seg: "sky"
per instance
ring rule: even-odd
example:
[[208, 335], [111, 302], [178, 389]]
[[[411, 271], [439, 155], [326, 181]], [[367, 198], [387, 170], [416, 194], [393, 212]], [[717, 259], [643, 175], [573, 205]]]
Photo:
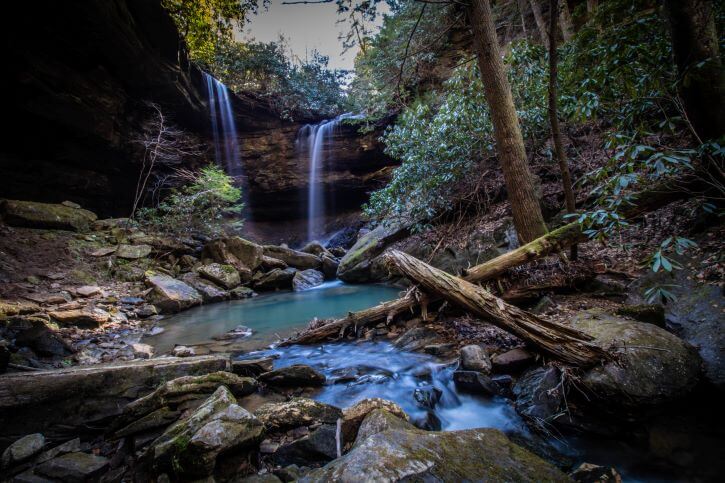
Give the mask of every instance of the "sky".
[[338, 37], [347, 27], [346, 23], [335, 23], [343, 17], [337, 15], [337, 8], [336, 3], [283, 5], [283, 0], [271, 0], [268, 9], [262, 8], [256, 16], [252, 16], [243, 33], [242, 39], [252, 37], [262, 42], [276, 41], [282, 33], [287, 40], [293, 54], [304, 60], [306, 53], [316, 48], [323, 55], [329, 56], [330, 60], [329, 67], [333, 69], [347, 69], [351, 70], [354, 66], [354, 60], [359, 48], [355, 46], [342, 55], [342, 45]]

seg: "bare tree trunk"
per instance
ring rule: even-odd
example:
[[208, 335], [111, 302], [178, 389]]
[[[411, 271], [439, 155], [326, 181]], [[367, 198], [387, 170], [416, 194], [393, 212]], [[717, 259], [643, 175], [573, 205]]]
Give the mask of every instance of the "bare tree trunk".
[[[564, 150], [563, 139], [559, 125], [557, 104], [558, 92], [558, 56], [556, 36], [557, 28], [557, 17], [551, 14], [550, 19], [549, 33], [550, 37], [549, 44], [549, 75], [548, 104], [549, 117], [555, 153], [561, 172], [563, 188], [565, 197], [566, 211], [569, 213], [574, 213], [576, 209], [575, 200], [567, 158]], [[577, 245], [571, 245], [571, 259], [577, 259]], [[550, 0], [550, 11], [555, 12], [557, 8], [558, 0]]]
[[409, 279], [420, 286], [426, 292], [443, 298], [517, 336], [536, 348], [559, 360], [575, 365], [591, 365], [598, 361], [608, 357], [606, 351], [590, 342], [593, 338], [585, 333], [561, 324], [537, 316], [509, 304], [478, 286], [430, 266], [411, 256], [396, 250], [386, 253], [386, 262], [394, 266]]
[[530, 0], [530, 3], [539, 32], [542, 43], [548, 50], [548, 46], [549, 48], [547, 29], [545, 20], [544, 20], [538, 0]]
[[680, 95], [684, 102], [685, 111], [697, 134], [703, 141], [717, 138], [725, 133], [725, 78], [719, 52], [718, 38], [714, 18], [713, 2], [709, 0], [666, 0], [665, 4], [671, 27], [672, 45], [680, 79], [679, 86]]
[[523, 139], [510, 87], [501, 56], [489, 0], [473, 0], [468, 13], [474, 35], [474, 48], [477, 54], [479, 70], [484, 87], [484, 93], [490, 108], [498, 156], [501, 163], [515, 226], [520, 240], [525, 243], [537, 238], [547, 232], [540, 206], [535, 192], [533, 180], [529, 168]]
[[[573, 244], [585, 242], [589, 240], [582, 230], [582, 225], [575, 222], [563, 226], [529, 243], [482, 264], [473, 267], [465, 271], [463, 278], [470, 282], [478, 283], [497, 278], [510, 269], [544, 257], [553, 253], [561, 253]], [[398, 299], [380, 304], [371, 308], [351, 313], [346, 317], [330, 322], [320, 327], [306, 331], [295, 337], [282, 342], [281, 346], [296, 344], [310, 344], [344, 336], [349, 327], [356, 330], [385, 321], [391, 322], [397, 314], [414, 311], [419, 302], [411, 291], [404, 296]], [[690, 197], [692, 191], [701, 189], [702, 181], [695, 176], [679, 181], [665, 182], [651, 189], [634, 196], [635, 203], [624, 209], [622, 215], [630, 219], [655, 210], [677, 200]], [[431, 298], [428, 303], [436, 301]]]
[[555, 17], [554, 12], [558, 12], [559, 19], [562, 33], [564, 41], [567, 41], [573, 36], [574, 32], [573, 24], [570, 11], [566, 0], [562, 0], [558, 6], [558, 8], [553, 10], [552, 11], [550, 7], [550, 17]]

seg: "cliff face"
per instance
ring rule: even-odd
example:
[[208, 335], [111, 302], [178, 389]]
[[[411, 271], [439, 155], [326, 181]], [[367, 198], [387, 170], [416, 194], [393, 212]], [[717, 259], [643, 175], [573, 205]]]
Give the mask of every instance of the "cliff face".
[[[170, 119], [205, 142], [211, 137], [206, 86], [200, 70], [188, 60], [176, 26], [157, 0], [81, 0], [73, 2], [51, 2], [38, 6], [27, 2], [17, 6], [20, 10], [0, 33], [5, 44], [5, 73], [0, 80], [0, 88], [5, 95], [3, 110], [7, 122], [0, 145], [0, 197], [53, 202], [72, 200], [105, 216], [128, 216], [141, 160], [139, 148], [130, 141], [138, 135], [143, 121], [150, 113], [146, 101], [156, 102]], [[231, 96], [247, 179], [249, 216], [264, 221], [291, 220], [304, 216], [308, 178], [308, 159], [295, 153], [295, 138], [301, 125], [282, 121], [260, 101], [251, 97]], [[378, 147], [375, 135], [360, 136], [351, 128], [345, 128], [330, 145], [328, 174], [323, 177], [330, 203], [340, 212], [358, 207], [375, 185], [369, 174], [390, 163]]]

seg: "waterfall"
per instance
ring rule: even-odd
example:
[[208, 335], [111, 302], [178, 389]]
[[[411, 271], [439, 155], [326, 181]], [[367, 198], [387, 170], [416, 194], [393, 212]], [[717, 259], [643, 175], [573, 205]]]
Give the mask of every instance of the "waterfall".
[[214, 143], [215, 160], [218, 165], [224, 168], [227, 173], [236, 179], [240, 177], [243, 173], [241, 158], [241, 153], [238, 142], [236, 128], [228, 89], [225, 85], [207, 73], [203, 73], [206, 82], [209, 101], [209, 107]]
[[299, 155], [307, 155], [309, 159], [308, 192], [307, 218], [308, 222], [307, 231], [308, 241], [312, 241], [324, 235], [324, 219], [325, 215], [324, 194], [324, 186], [320, 181], [324, 172], [326, 160], [324, 154], [325, 145], [329, 144], [338, 127], [343, 120], [357, 117], [348, 112], [330, 120], [325, 120], [315, 125], [306, 125], [301, 128], [297, 137], [296, 146]]

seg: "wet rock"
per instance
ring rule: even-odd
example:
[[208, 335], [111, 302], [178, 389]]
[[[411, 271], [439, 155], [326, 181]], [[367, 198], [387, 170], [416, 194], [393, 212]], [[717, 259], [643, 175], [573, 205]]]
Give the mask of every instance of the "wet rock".
[[343, 424], [342, 422], [343, 443], [349, 443], [355, 441], [357, 435], [361, 424], [367, 415], [378, 409], [383, 410], [397, 417], [406, 421], [410, 421], [409, 417], [399, 405], [391, 401], [380, 398], [366, 398], [343, 410]]
[[180, 311], [202, 303], [203, 299], [200, 293], [193, 288], [185, 283], [166, 275], [149, 273], [146, 277], [146, 283], [153, 289], [150, 295], [150, 299], [153, 304], [163, 312], [168, 313], [172, 313]]
[[134, 260], [147, 257], [151, 254], [153, 248], [149, 245], [136, 245], [120, 244], [115, 253], [117, 257], [125, 259]]
[[393, 345], [400, 350], [411, 351], [415, 351], [419, 350], [435, 341], [438, 337], [437, 333], [424, 327], [416, 327], [407, 331], [397, 339], [394, 341]]
[[241, 376], [256, 377], [263, 373], [273, 371], [273, 359], [268, 357], [263, 358], [242, 360], [232, 360], [232, 372]]
[[158, 314], [158, 312], [155, 306], [148, 304], [141, 306], [135, 310], [136, 317], [143, 319], [148, 318], [154, 316]]
[[552, 366], [530, 369], [516, 383], [513, 388], [513, 392], [516, 398], [515, 403], [516, 411], [534, 426], [544, 430], [559, 415], [563, 400], [563, 391], [562, 376], [558, 368]]
[[30, 316], [17, 316], [0, 323], [0, 327], [4, 327], [7, 337], [14, 339], [16, 346], [31, 348], [35, 353], [41, 356], [51, 357], [55, 356], [64, 357], [72, 354], [73, 352], [71, 348], [62, 338], [58, 333], [49, 326], [46, 320], [40, 317]]
[[543, 460], [514, 444], [500, 431], [492, 429], [475, 429], [462, 431], [432, 432], [410, 429], [392, 429], [369, 436], [349, 453], [322, 468], [311, 471], [301, 478], [299, 482], [405, 481], [571, 481], [567, 476]]
[[324, 424], [311, 432], [311, 433], [282, 446], [274, 452], [271, 459], [276, 465], [285, 466], [292, 464], [306, 465], [324, 463], [332, 460], [337, 457], [336, 426], [331, 424]]
[[286, 263], [289, 267], [293, 267], [301, 270], [312, 269], [318, 269], [321, 265], [321, 261], [319, 257], [311, 254], [279, 246], [267, 245], [263, 247], [264, 251], [264, 255], [281, 260]]
[[322, 265], [322, 271], [326, 279], [330, 280], [335, 278], [336, 276], [339, 265], [339, 260], [333, 256], [327, 255], [321, 255]]
[[0, 213], [5, 224], [16, 227], [67, 230], [74, 231], [87, 231], [97, 218], [95, 214], [87, 210], [68, 207], [58, 204], [50, 204], [26, 201], [4, 200], [0, 202]]
[[232, 289], [240, 285], [241, 281], [239, 272], [231, 265], [225, 265], [217, 263], [213, 263], [201, 266], [198, 270], [199, 275], [228, 290]]
[[238, 300], [250, 298], [257, 296], [257, 293], [251, 289], [247, 287], [238, 287], [228, 292], [230, 296], [233, 300]]
[[579, 483], [621, 483], [622, 479], [620, 474], [614, 468], [610, 467], [596, 465], [589, 463], [582, 463], [573, 471], [570, 474], [573, 480]]
[[629, 317], [642, 322], [650, 323], [659, 327], [664, 328], [665, 326], [665, 313], [664, 309], [661, 305], [651, 304], [641, 304], [639, 305], [625, 305], [616, 309], [616, 314], [626, 317]]
[[453, 373], [453, 378], [457, 388], [462, 391], [470, 393], [488, 396], [494, 396], [502, 392], [497, 384], [493, 382], [489, 376], [477, 371], [464, 371], [458, 370]]
[[213, 336], [212, 338], [215, 340], [234, 340], [244, 338], [251, 336], [253, 332], [252, 329], [242, 325], [239, 325], [233, 329], [223, 334]]
[[255, 289], [260, 291], [282, 289], [288, 289], [292, 288], [292, 281], [297, 270], [293, 268], [287, 268], [285, 269], [275, 269], [264, 274], [255, 275], [252, 282]]
[[2, 454], [0, 461], [0, 467], [6, 469], [23, 462], [29, 459], [40, 452], [45, 445], [45, 437], [39, 433], [35, 433], [23, 437], [11, 444]]
[[201, 278], [194, 273], [186, 273], [181, 278], [182, 281], [190, 286], [200, 293], [204, 303], [212, 303], [222, 301], [229, 298], [229, 294], [210, 281]]
[[35, 473], [49, 478], [66, 482], [82, 482], [95, 480], [103, 474], [109, 467], [109, 461], [107, 458], [79, 452], [65, 454], [53, 459], [39, 465], [34, 469]]
[[492, 365], [487, 353], [480, 345], [467, 345], [460, 349], [460, 367], [465, 370], [482, 372], [486, 374], [491, 373]]
[[447, 357], [452, 355], [456, 347], [456, 344], [450, 343], [442, 343], [438, 344], [430, 344], [423, 347], [423, 351], [427, 354], [433, 355], [439, 357]]
[[135, 357], [144, 359], [148, 359], [153, 357], [154, 351], [154, 347], [148, 344], [139, 343], [131, 344], [131, 348]]
[[259, 380], [269, 385], [278, 386], [320, 386], [324, 384], [326, 377], [309, 366], [300, 364], [297, 364], [261, 374]]
[[675, 399], [688, 393], [699, 379], [701, 360], [694, 348], [674, 335], [651, 324], [629, 321], [594, 310], [578, 313], [572, 321], [572, 326], [594, 337], [593, 343], [608, 349], [616, 355], [616, 359], [594, 367], [585, 373], [580, 382], [595, 395], [610, 404], [628, 406], [655, 405]]
[[442, 391], [439, 389], [431, 385], [426, 385], [416, 388], [414, 391], [413, 396], [419, 406], [424, 408], [433, 409], [437, 404], [442, 396]]
[[392, 429], [404, 430], [409, 429], [416, 429], [408, 420], [406, 415], [404, 419], [383, 409], [374, 409], [368, 413], [360, 425], [353, 446], [357, 446], [370, 436]]
[[61, 325], [70, 325], [82, 328], [97, 328], [110, 321], [112, 316], [109, 313], [102, 309], [94, 307], [87, 307], [82, 309], [55, 311], [49, 312], [49, 315]]
[[85, 285], [74, 290], [79, 295], [83, 297], [89, 297], [101, 294], [101, 289], [97, 286]]
[[357, 241], [343, 257], [340, 262], [337, 275], [343, 282], [358, 283], [377, 281], [371, 272], [372, 261], [393, 243], [406, 237], [409, 233], [409, 227], [395, 223], [383, 223], [361, 237]]
[[172, 353], [174, 357], [191, 357], [196, 355], [195, 349], [191, 347], [180, 345], [178, 345], [173, 348]]
[[260, 441], [264, 433], [264, 427], [256, 417], [237, 404], [236, 399], [225, 386], [221, 386], [190, 416], [173, 425], [151, 444], [146, 454], [153, 459], [154, 470], [158, 473], [167, 472], [183, 479], [202, 478], [211, 474], [215, 466], [217, 456], [221, 453], [248, 447]]
[[293, 291], [301, 291], [309, 289], [322, 284], [324, 281], [324, 274], [314, 269], [309, 269], [307, 270], [297, 271], [294, 275], [292, 282]]
[[276, 268], [283, 269], [287, 268], [289, 266], [285, 262], [276, 258], [270, 257], [266, 255], [262, 257], [262, 268], [266, 271], [268, 271]]
[[295, 428], [302, 426], [306, 426], [324, 424], [336, 424], [338, 418], [342, 418], [343, 414], [339, 408], [306, 398], [294, 398], [288, 401], [276, 403], [268, 403], [261, 406], [254, 412], [256, 417], [269, 429], [280, 430]]
[[516, 348], [500, 354], [495, 355], [491, 360], [493, 371], [501, 373], [510, 373], [519, 371], [527, 367], [534, 362], [535, 358], [534, 355], [525, 349], [521, 348]]

